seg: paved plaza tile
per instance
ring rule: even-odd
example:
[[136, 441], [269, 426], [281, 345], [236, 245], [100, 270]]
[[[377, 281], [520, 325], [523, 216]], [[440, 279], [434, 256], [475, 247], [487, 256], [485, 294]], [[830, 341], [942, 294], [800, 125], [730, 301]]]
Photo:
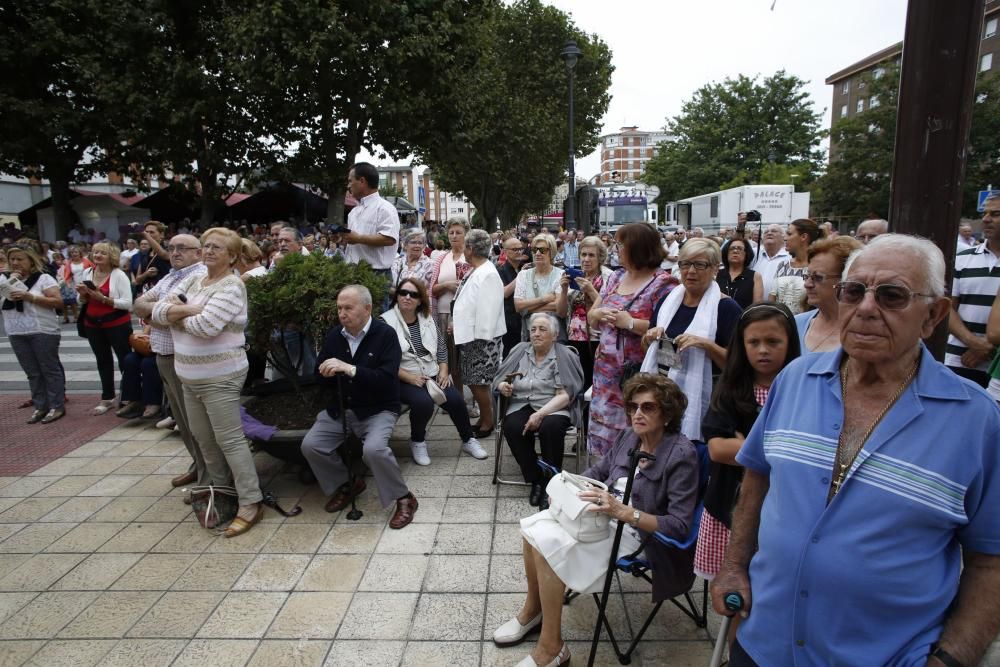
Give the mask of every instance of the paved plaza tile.
[[[439, 423], [428, 429], [432, 465], [419, 467], [410, 460], [405, 416], [397, 427], [392, 442], [406, 480], [421, 502], [414, 523], [399, 532], [386, 527], [392, 510], [380, 507], [373, 479], [357, 502], [364, 514], [360, 521], [348, 521], [345, 512], [327, 513], [319, 486], [300, 483], [296, 468], [260, 452], [255, 456], [263, 487], [275, 493], [285, 508], [300, 504], [303, 513], [290, 519], [268, 509], [264, 520], [243, 536], [229, 540], [200, 527], [169, 478], [187, 469], [186, 453], [178, 436], [146, 424], [114, 423], [96, 438], [43, 463], [26, 474], [0, 475], [0, 665], [258, 666], [352, 666], [514, 665], [533, 644], [498, 650], [490, 640], [493, 630], [518, 610], [525, 588], [518, 520], [532, 511], [523, 486], [495, 486], [492, 482], [494, 441], [483, 442], [492, 457], [482, 462], [460, 454], [453, 426]], [[711, 649], [707, 634], [675, 610], [665, 606], [632, 664], [707, 664]], [[613, 627], [627, 637], [649, 607], [648, 593], [632, 582], [616, 586], [610, 607]], [[576, 662], [585, 662], [596, 615], [592, 600], [581, 598], [564, 608], [564, 629]], [[603, 641], [597, 665], [615, 664], [608, 641]], [[517, 466], [506, 456], [503, 470], [516, 478]]]

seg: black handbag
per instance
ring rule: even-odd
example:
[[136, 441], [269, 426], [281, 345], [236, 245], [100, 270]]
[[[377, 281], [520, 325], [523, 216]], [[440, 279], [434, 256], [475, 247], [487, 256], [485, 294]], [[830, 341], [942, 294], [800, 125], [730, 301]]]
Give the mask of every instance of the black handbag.
[[76, 322], [77, 332], [78, 336], [82, 338], [86, 338], [85, 324], [85, 320], [88, 304], [86, 302], [79, 304], [79, 310]]

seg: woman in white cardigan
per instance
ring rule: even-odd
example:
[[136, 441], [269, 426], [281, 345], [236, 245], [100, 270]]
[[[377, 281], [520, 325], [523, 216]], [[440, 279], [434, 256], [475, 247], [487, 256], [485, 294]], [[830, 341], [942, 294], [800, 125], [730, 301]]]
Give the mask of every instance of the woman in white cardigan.
[[459, 348], [463, 382], [470, 386], [481, 413], [475, 434], [478, 439], [492, 435], [494, 423], [490, 388], [502, 358], [502, 337], [506, 332], [503, 298], [503, 283], [495, 267], [488, 259], [492, 245], [490, 235], [483, 230], [477, 229], [466, 235], [465, 259], [474, 268], [460, 286], [452, 307], [452, 324], [455, 343]]
[[[448, 413], [463, 444], [460, 450], [477, 459], [486, 459], [488, 455], [474, 436], [464, 398], [452, 383], [445, 340], [432, 316], [427, 288], [420, 278], [410, 277], [402, 280], [395, 289], [394, 306], [381, 315], [382, 319], [395, 330], [402, 350], [402, 357], [398, 374], [400, 382], [400, 401], [410, 407], [411, 452], [414, 462], [422, 466], [431, 464], [426, 442], [426, 429], [437, 403]], [[431, 391], [435, 391], [437, 397], [432, 397]], [[433, 387], [436, 383], [440, 393]]]
[[114, 405], [115, 392], [114, 371], [114, 358], [117, 358], [120, 371], [130, 350], [129, 337], [132, 332], [131, 318], [132, 298], [131, 284], [127, 275], [119, 268], [120, 250], [114, 243], [100, 242], [92, 246], [90, 258], [94, 266], [84, 270], [80, 283], [76, 286], [81, 302], [86, 304], [86, 310], [83, 320], [84, 333], [95, 356], [102, 389], [101, 401], [91, 412], [96, 415], [106, 414]]

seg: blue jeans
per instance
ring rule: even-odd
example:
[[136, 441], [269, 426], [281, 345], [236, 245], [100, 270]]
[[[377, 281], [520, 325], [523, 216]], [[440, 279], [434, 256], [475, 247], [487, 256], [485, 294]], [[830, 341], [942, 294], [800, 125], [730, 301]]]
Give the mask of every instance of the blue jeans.
[[121, 400], [125, 402], [141, 400], [145, 406], [161, 406], [163, 397], [163, 388], [155, 356], [144, 357], [132, 350], [125, 358], [123, 365], [121, 383]]

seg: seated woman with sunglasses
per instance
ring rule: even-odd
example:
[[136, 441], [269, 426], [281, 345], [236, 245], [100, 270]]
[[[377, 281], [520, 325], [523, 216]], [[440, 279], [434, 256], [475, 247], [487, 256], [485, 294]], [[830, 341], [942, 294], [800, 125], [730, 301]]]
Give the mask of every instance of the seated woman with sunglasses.
[[529, 340], [528, 323], [531, 315], [535, 313], [556, 311], [557, 294], [564, 271], [553, 264], [557, 249], [556, 239], [547, 233], [540, 233], [531, 240], [529, 261], [533, 263], [531, 268], [521, 270], [517, 275], [514, 294], [515, 309], [522, 315], [522, 325], [521, 338], [522, 342]]
[[485, 459], [488, 455], [475, 437], [464, 400], [452, 382], [450, 377], [446, 342], [431, 314], [430, 301], [424, 282], [416, 277], [403, 280], [396, 288], [393, 307], [381, 315], [382, 319], [396, 331], [403, 352], [398, 374], [400, 382], [400, 401], [410, 407], [411, 451], [414, 462], [423, 467], [431, 463], [425, 440], [427, 425], [433, 413], [435, 402], [428, 390], [428, 383], [436, 383], [446, 399], [441, 406], [449, 415], [462, 441], [461, 451], [477, 459]]
[[[565, 588], [584, 594], [601, 591], [618, 521], [626, 523], [618, 553], [625, 556], [638, 550], [648, 535], [658, 531], [680, 541], [689, 535], [697, 501], [699, 474], [696, 448], [679, 430], [687, 400], [676, 384], [657, 374], [639, 373], [625, 382], [624, 395], [628, 425], [606, 456], [582, 475], [606, 483], [610, 490], [596, 489], [582, 492], [579, 497], [594, 504], [588, 510], [608, 514], [610, 519], [607, 538], [596, 542], [578, 543], [546, 509], [520, 521], [528, 594], [518, 614], [494, 632], [493, 638], [498, 647], [520, 644], [530, 632], [541, 626], [541, 635], [531, 654], [519, 663], [517, 667], [558, 666], [570, 662], [569, 651], [561, 636], [561, 617]], [[665, 600], [688, 590], [693, 582], [693, 548], [683, 551], [659, 546], [655, 541], [646, 546], [645, 555], [653, 564], [653, 602]], [[629, 506], [621, 502], [630, 467], [629, 451], [636, 447], [656, 458], [641, 460], [636, 471]]]

